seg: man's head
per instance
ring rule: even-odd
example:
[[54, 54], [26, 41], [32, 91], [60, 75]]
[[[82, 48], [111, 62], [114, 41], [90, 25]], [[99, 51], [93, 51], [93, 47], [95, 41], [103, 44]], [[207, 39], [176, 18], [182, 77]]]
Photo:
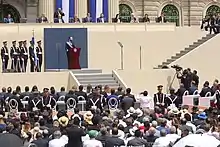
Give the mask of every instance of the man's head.
[[83, 85], [80, 85], [79, 87], [79, 91], [83, 91]]
[[3, 44], [4, 47], [7, 47], [7, 41], [4, 41]]
[[139, 129], [135, 131], [134, 136], [139, 138], [140, 137], [142, 136], [142, 133]]
[[95, 138], [98, 136], [98, 132], [95, 130], [90, 130], [88, 133], [88, 134], [90, 138], [90, 139]]
[[170, 130], [170, 134], [176, 134], [176, 127], [175, 126], [171, 126]]
[[90, 17], [90, 13], [87, 13], [87, 17]]
[[102, 14], [101, 12], [100, 17], [103, 18], [104, 16], [103, 12]]
[[23, 46], [25, 46], [26, 48], [27, 44], [27, 40], [24, 40], [23, 42]]
[[161, 137], [165, 137], [167, 134], [166, 130], [164, 129], [163, 128], [160, 132], [160, 135]]
[[118, 135], [118, 129], [116, 127], [112, 129], [112, 135]]
[[69, 41], [73, 42], [71, 41], [73, 41], [73, 37], [69, 37]]
[[170, 88], [170, 93], [171, 95], [175, 93], [175, 89], [174, 88]]
[[161, 93], [162, 93], [163, 87], [162, 85], [158, 85], [157, 88], [158, 92]]
[[127, 88], [126, 91], [127, 94], [130, 94], [131, 92], [131, 88]]
[[38, 46], [41, 46], [42, 44], [41, 40], [40, 40], [37, 42]]
[[16, 40], [12, 41], [12, 45], [15, 46], [16, 46], [16, 41], [14, 41]]
[[11, 18], [11, 14], [8, 14], [8, 18]]
[[63, 134], [59, 131], [55, 131], [53, 134], [53, 138], [55, 139], [59, 139], [62, 135]]
[[19, 47], [21, 47], [23, 43], [23, 41], [19, 41]]
[[111, 92], [112, 95], [115, 94], [115, 89], [113, 88], [112, 87]]

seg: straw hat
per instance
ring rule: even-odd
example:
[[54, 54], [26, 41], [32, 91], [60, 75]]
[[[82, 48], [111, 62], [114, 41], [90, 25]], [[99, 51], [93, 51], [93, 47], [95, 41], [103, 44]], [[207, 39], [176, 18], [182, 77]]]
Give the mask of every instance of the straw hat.
[[132, 107], [130, 107], [127, 111], [128, 114], [130, 115], [135, 113], [136, 112], [134, 108]]
[[139, 109], [136, 109], [135, 113], [137, 113], [138, 117], [141, 117], [143, 115], [143, 111], [142, 110], [138, 108]]
[[87, 111], [84, 115], [84, 119], [87, 123], [92, 124], [92, 121], [93, 115], [91, 111]]
[[69, 121], [69, 119], [67, 117], [63, 116], [58, 119], [58, 120], [60, 124], [60, 125], [64, 127], [68, 125]]

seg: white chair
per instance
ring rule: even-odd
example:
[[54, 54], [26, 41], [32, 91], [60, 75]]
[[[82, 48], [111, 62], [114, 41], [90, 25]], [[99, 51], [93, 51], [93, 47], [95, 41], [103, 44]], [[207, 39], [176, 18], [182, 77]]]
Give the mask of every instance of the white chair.
[[183, 94], [183, 96], [189, 95], [189, 91], [186, 90]]
[[111, 98], [109, 98], [108, 105], [109, 109], [117, 109], [119, 104], [117, 99], [113, 97]]
[[205, 97], [211, 97], [211, 92], [207, 92], [205, 95]]
[[73, 110], [76, 106], [76, 100], [73, 98], [69, 98], [66, 103], [68, 111], [69, 110]]
[[5, 102], [8, 103], [9, 97], [6, 97]]
[[13, 110], [19, 111], [18, 110], [18, 102], [14, 99], [12, 99], [8, 102], [10, 111]]
[[23, 96], [25, 97], [21, 100], [24, 101], [28, 101], [29, 100], [29, 96]]
[[52, 101], [56, 102], [55, 103], [54, 107], [51, 108], [53, 109], [51, 110], [56, 111], [57, 103], [56, 99], [54, 98], [52, 98]]
[[58, 99], [58, 101], [65, 101], [65, 96], [63, 95], [64, 96], [60, 96]]
[[85, 101], [86, 100], [84, 96], [79, 96], [77, 97], [78, 101]]
[[196, 89], [193, 93], [193, 95], [198, 95], [199, 93], [198, 89], [197, 91]]

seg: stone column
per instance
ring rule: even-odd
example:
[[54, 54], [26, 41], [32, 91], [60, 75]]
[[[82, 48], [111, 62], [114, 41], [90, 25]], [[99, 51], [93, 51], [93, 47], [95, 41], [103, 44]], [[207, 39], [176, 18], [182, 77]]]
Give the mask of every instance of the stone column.
[[39, 0], [39, 15], [45, 14], [45, 15], [48, 19], [49, 23], [53, 22], [53, 18], [55, 5], [54, 0]]
[[116, 15], [117, 14], [119, 13], [119, 0], [109, 0], [109, 5], [108, 3], [109, 7], [109, 22], [112, 22], [112, 17], [113, 19]]
[[75, 10], [76, 8], [75, 15], [78, 15], [76, 16], [82, 20], [82, 18], [86, 17], [88, 8], [87, 7], [88, 5], [87, 0], [76, 0], [75, 3], [76, 5]]

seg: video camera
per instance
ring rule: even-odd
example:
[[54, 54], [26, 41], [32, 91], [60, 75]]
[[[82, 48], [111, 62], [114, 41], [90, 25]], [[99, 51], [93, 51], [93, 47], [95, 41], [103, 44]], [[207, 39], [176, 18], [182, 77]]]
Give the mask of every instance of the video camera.
[[183, 68], [178, 65], [174, 65], [170, 67], [174, 69], [177, 71], [181, 71]]

